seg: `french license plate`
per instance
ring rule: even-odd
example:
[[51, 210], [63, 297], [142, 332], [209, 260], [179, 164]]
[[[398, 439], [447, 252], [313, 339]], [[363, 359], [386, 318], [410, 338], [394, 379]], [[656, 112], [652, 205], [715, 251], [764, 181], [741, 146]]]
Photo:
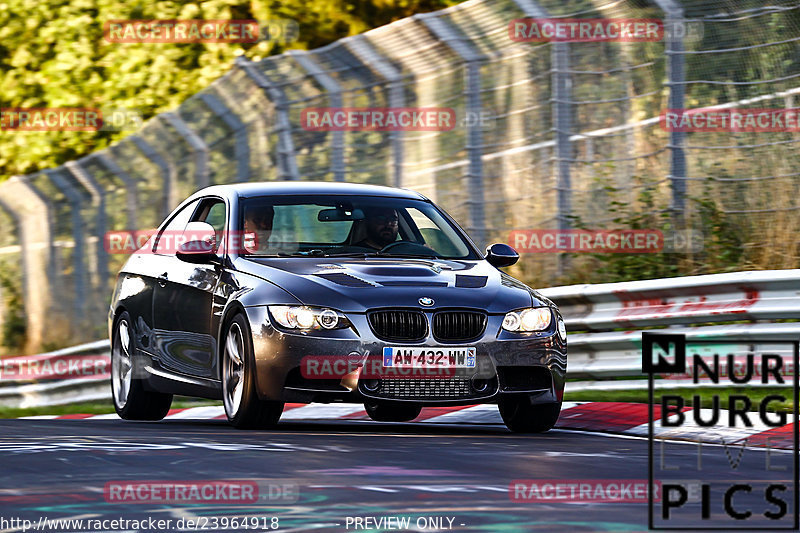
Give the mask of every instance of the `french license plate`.
[[383, 347], [383, 367], [406, 368], [474, 368], [476, 364], [476, 347], [449, 348], [429, 347]]

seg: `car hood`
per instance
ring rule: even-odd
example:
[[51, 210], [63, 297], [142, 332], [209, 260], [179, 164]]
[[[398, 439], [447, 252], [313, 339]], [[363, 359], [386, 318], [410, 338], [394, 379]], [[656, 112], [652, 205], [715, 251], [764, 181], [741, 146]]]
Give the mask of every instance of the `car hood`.
[[504, 313], [513, 309], [531, 306], [553, 305], [550, 301], [520, 282], [495, 268], [483, 260], [467, 261], [412, 259], [314, 258], [239, 258], [235, 268], [280, 286], [305, 305], [328, 306], [344, 312], [360, 312], [379, 307], [421, 307], [419, 298], [431, 298], [435, 303], [429, 308], [456, 307], [480, 308], [491, 313]]

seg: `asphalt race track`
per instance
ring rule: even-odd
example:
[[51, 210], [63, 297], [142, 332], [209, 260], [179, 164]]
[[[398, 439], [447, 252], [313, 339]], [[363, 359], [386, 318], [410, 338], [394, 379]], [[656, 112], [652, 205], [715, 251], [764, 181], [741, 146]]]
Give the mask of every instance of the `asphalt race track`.
[[[0, 496], [0, 516], [26, 518], [36, 522], [43, 518], [85, 518], [172, 519], [206, 517], [278, 517], [279, 531], [355, 531], [355, 517], [411, 516], [411, 531], [521, 532], [526, 531], [642, 531], [647, 529], [647, 503], [600, 503], [511, 501], [508, 484], [517, 479], [567, 480], [584, 479], [647, 479], [648, 443], [646, 439], [563, 430], [532, 436], [513, 435], [501, 426], [437, 425], [421, 423], [400, 424], [351, 421], [282, 422], [276, 431], [239, 431], [218, 420], [170, 420], [154, 423], [134, 423], [117, 420], [0, 420], [2, 485]], [[258, 480], [259, 486], [296, 484], [294, 497], [284, 494], [286, 501], [240, 504], [109, 503], [103, 493], [107, 482], [154, 480], [231, 480], [235, 479]], [[720, 447], [704, 446], [703, 480], [745, 481], [764, 478], [764, 451], [748, 448], [735, 471]], [[670, 443], [667, 453], [673, 466], [690, 469], [697, 464], [697, 447], [691, 443]], [[417, 527], [414, 521], [421, 517], [442, 519], [443, 528]], [[791, 453], [772, 453], [772, 466], [791, 463]], [[791, 481], [791, 466], [780, 474]], [[22, 531], [5, 525], [1, 531]]]

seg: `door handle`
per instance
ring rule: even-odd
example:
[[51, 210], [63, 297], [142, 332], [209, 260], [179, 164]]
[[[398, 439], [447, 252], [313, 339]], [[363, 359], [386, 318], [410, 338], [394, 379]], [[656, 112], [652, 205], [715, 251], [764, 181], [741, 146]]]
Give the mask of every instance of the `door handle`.
[[169, 273], [165, 272], [158, 277], [158, 282], [161, 287], [165, 287], [168, 280], [168, 274]]

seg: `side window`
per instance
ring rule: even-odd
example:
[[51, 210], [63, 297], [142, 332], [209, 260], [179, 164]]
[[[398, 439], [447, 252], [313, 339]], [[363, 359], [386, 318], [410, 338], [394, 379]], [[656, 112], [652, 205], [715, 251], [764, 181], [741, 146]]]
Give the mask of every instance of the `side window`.
[[155, 247], [155, 253], [174, 255], [176, 238], [181, 235], [195, 210], [200, 200], [196, 200], [186, 206], [173, 217], [158, 236]]
[[197, 211], [195, 215], [191, 220], [193, 222], [197, 221], [209, 223], [215, 229], [217, 248], [222, 241], [224, 232], [226, 225], [226, 206], [223, 201], [215, 199], [203, 201], [201, 208]]

